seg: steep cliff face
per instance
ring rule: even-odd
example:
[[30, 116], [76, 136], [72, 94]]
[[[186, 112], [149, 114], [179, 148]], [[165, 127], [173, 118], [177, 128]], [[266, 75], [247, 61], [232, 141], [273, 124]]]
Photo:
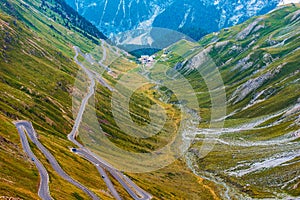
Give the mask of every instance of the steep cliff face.
[[205, 34], [219, 30], [222, 28], [238, 24], [253, 16], [265, 13], [275, 8], [278, 4], [280, 0], [271, 0], [267, 1], [259, 0], [229, 0], [200, 0], [196, 1], [188, 0], [123, 0], [115, 0], [111, 1], [105, 0], [66, 0], [66, 2], [74, 8], [81, 14], [94, 24], [107, 35], [111, 36], [124, 31], [133, 30], [142, 27], [158, 27], [169, 28], [173, 30], [178, 30], [190, 36], [195, 39], [198, 39]]

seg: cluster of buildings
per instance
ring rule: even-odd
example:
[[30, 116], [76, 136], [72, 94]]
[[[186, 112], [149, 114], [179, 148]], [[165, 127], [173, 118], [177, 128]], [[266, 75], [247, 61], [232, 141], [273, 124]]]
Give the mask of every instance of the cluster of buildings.
[[150, 66], [153, 64], [154, 64], [156, 55], [148, 56], [150, 55], [142, 55], [139, 59], [139, 60], [143, 65]]
[[[155, 60], [158, 55], [156, 54], [150, 56], [148, 55], [142, 55], [138, 60], [140, 63], [148, 67], [151, 67], [155, 62]], [[171, 52], [170, 50], [166, 49], [164, 49], [162, 54], [159, 59], [162, 59], [162, 61], [166, 61], [168, 56]]]

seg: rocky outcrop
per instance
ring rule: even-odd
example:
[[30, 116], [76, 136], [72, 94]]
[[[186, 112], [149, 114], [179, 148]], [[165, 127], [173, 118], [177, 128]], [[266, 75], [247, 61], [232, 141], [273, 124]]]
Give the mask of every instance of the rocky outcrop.
[[291, 17], [290, 22], [292, 22], [296, 21], [300, 19], [300, 10], [296, 11], [293, 13], [292, 19]]
[[191, 59], [187, 61], [187, 62], [184, 68], [186, 74], [187, 74], [192, 71], [196, 69], [200, 69], [202, 65], [203, 66], [207, 64], [212, 62], [211, 58], [210, 58], [209, 54], [211, 51], [213, 47], [211, 45], [204, 49], [199, 53]]
[[230, 43], [227, 39], [226, 41], [217, 42], [214, 47], [218, 49], [219, 48], [221, 48], [226, 46]]
[[297, 113], [300, 113], [300, 103], [299, 103], [295, 105], [284, 114], [283, 117], [285, 117], [293, 115]]
[[246, 57], [238, 61], [238, 62], [234, 68], [231, 70], [234, 71], [241, 68], [243, 69], [241, 70], [246, 69], [252, 66], [254, 64], [252, 63], [254, 62], [250, 61], [251, 57], [252, 54], [253, 56], [253, 53], [250, 53], [250, 54], [246, 56]]
[[269, 71], [266, 73], [260, 76], [249, 80], [236, 89], [236, 90], [232, 95], [230, 101], [234, 104], [235, 104], [241, 101], [247, 97], [250, 93], [254, 91], [260, 87], [267, 81], [271, 79], [277, 74], [279, 73], [284, 65], [284, 64], [281, 65], [271, 71]]
[[257, 31], [263, 27], [262, 25], [259, 25], [259, 21], [260, 22], [264, 19], [262, 18], [257, 18], [256, 20], [247, 26], [247, 27], [237, 34], [236, 39], [239, 40], [243, 40], [248, 36], [249, 36], [250, 33], [253, 33]]

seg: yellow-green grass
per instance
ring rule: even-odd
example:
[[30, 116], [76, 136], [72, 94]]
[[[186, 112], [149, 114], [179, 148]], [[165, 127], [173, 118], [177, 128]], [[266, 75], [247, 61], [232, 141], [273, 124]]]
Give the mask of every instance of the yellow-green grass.
[[38, 194], [37, 196], [39, 178], [38, 176], [38, 172], [34, 165], [26, 155], [23, 151], [20, 141], [19, 135], [14, 125], [12, 124], [10, 119], [0, 114], [0, 157], [1, 161], [0, 168], [0, 191], [1, 195], [11, 197], [27, 199], [38, 199]]
[[139, 174], [128, 174], [135, 182], [142, 186], [145, 190], [149, 192], [153, 195], [154, 199], [221, 199], [218, 193], [218, 190], [214, 184], [201, 178], [194, 175], [186, 165], [184, 159], [179, 159], [170, 165], [156, 171], [147, 173]]
[[[39, 180], [38, 173], [35, 167], [24, 154], [21, 145], [18, 133], [11, 120], [22, 119], [32, 121], [36, 130], [40, 135], [41, 142], [45, 145], [58, 161], [69, 175], [80, 182], [82, 182], [99, 196], [104, 199], [111, 199], [111, 196], [106, 194], [107, 188], [96, 168], [90, 163], [72, 153], [68, 148], [74, 146], [67, 139], [66, 134], [70, 133], [73, 122], [71, 110], [72, 106], [72, 100], [70, 94], [74, 80], [74, 77], [79, 67], [71, 60], [74, 54], [71, 46], [65, 41], [51, 35], [51, 30], [47, 30], [47, 24], [51, 22], [43, 16], [38, 18], [39, 14], [27, 15], [25, 17], [39, 27], [41, 32], [49, 33], [48, 37], [39, 35], [38, 30], [32, 31], [22, 23], [6, 15], [1, 13], [1, 20], [8, 22], [7, 30], [5, 37], [1, 37], [1, 42], [8, 47], [1, 55], [1, 96], [1, 137], [5, 138], [1, 152], [1, 167], [0, 176], [3, 181], [1, 181], [1, 195], [29, 199], [38, 199], [37, 195]], [[36, 148], [32, 143], [31, 147], [45, 166], [49, 173], [50, 177], [50, 191], [52, 196], [56, 199], [72, 199], [89, 198], [82, 191], [61, 178], [52, 168], [41, 153]], [[67, 33], [66, 29], [55, 23], [53, 23], [56, 29], [61, 29]], [[78, 40], [80, 40], [79, 44], [86, 39], [74, 33]], [[25, 14], [24, 8], [18, 8], [20, 12]], [[92, 45], [91, 41], [85, 44]], [[47, 43], [51, 39], [51, 44]], [[5, 41], [2, 39], [6, 37]]]

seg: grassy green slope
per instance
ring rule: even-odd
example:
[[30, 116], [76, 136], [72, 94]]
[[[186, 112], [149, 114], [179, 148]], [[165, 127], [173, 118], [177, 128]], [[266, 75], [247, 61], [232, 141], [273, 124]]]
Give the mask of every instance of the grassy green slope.
[[[241, 172], [270, 159], [275, 159], [275, 164], [281, 158], [287, 158], [288, 153], [297, 152], [300, 146], [298, 137], [300, 127], [299, 120], [300, 86], [299, 81], [300, 31], [299, 4], [294, 4], [283, 7], [264, 16], [255, 17], [240, 25], [211, 34], [200, 40], [196, 49], [190, 54], [195, 55], [200, 52], [208, 52], [218, 68], [222, 76], [226, 90], [228, 108], [225, 123], [225, 127], [232, 131], [220, 136], [220, 140], [210, 154], [204, 158], [197, 158], [201, 144], [202, 133], [199, 136], [199, 140], [192, 149], [191, 153], [195, 158], [194, 162], [198, 165], [197, 169], [200, 175], [213, 179], [225, 190], [224, 184], [231, 188], [230, 195], [234, 198], [242, 198], [238, 195], [261, 198], [265, 197], [282, 198], [282, 193], [290, 195], [299, 196], [299, 161], [299, 156], [293, 159], [273, 166], [269, 162], [265, 166], [241, 176], [236, 175], [235, 172]], [[188, 59], [189, 54], [183, 55], [175, 49], [183, 49], [190, 45], [182, 41], [169, 47], [170, 53], [158, 61], [172, 68], [177, 63], [182, 64], [181, 71], [193, 86], [199, 101], [202, 120], [200, 127], [207, 127], [210, 120], [210, 114], [211, 103], [208, 99], [209, 94], [204, 81], [196, 70], [192, 69], [194, 59]], [[279, 145], [280, 141], [284, 143]]]
[[[66, 172], [84, 184], [105, 200], [111, 198], [104, 183], [96, 170], [91, 164], [71, 153], [68, 148], [72, 146], [65, 136], [70, 132], [73, 122], [71, 93], [79, 92], [73, 86], [78, 67], [72, 60], [73, 54], [72, 45], [79, 46], [83, 52], [97, 52], [94, 58], [100, 61], [102, 54], [102, 48], [95, 45], [99, 43], [96, 37], [104, 37], [80, 17], [82, 23], [72, 20], [76, 13], [71, 12], [70, 18], [65, 19], [68, 10], [61, 1], [44, 1], [34, 0], [27, 2], [12, 0], [5, 0], [0, 6], [0, 43], [2, 47], [0, 53], [0, 115], [1, 119], [0, 132], [1, 151], [0, 190], [1, 195], [29, 199], [37, 199], [38, 174], [34, 166], [22, 151], [18, 134], [11, 121], [18, 119], [26, 119], [32, 121], [40, 136], [40, 140], [55, 156]], [[182, 56], [171, 53], [157, 62], [166, 66], [166, 70], [179, 62], [183, 62], [182, 72], [191, 83], [196, 91], [200, 106], [199, 113], [203, 119], [200, 127], [206, 127], [210, 119], [210, 105], [206, 85], [197, 73], [189, 69], [191, 58], [201, 50], [198, 46], [205, 46], [221, 72], [226, 88], [229, 117], [225, 120], [225, 126], [231, 128], [245, 124], [297, 104], [299, 93], [299, 18], [296, 14], [299, 8], [290, 6], [265, 16], [261, 20], [253, 19], [239, 26], [224, 30], [219, 33], [209, 35], [201, 40], [199, 44], [182, 41], [170, 47], [170, 52], [176, 52]], [[229, 175], [225, 171], [241, 162], [257, 162], [276, 153], [280, 154], [294, 148], [290, 146], [280, 148], [248, 147], [220, 144], [204, 159], [197, 159], [197, 149], [201, 142], [196, 142], [192, 150], [199, 175], [208, 176], [206, 172], [220, 179], [239, 193], [255, 197], [274, 197], [276, 192], [287, 192], [292, 195], [300, 195], [297, 179], [282, 189], [275, 184], [282, 177], [280, 185], [297, 176], [298, 158], [290, 161], [291, 165], [277, 167], [257, 172], [254, 179], [251, 173], [241, 178]], [[177, 108], [169, 104], [177, 101], [173, 94], [161, 88], [160, 94], [165, 94], [170, 101], [160, 102], [157, 90], [150, 84], [141, 88], [132, 96], [130, 104], [131, 118], [138, 124], [143, 125], [149, 118], [148, 112], [151, 105], [157, 103], [168, 111], [169, 119], [160, 134], [149, 139], [141, 139], [127, 136], [115, 123], [111, 110], [111, 91], [98, 84], [96, 95], [97, 118], [107, 136], [115, 145], [128, 151], [139, 152], [150, 152], [165, 145], [169, 138], [176, 130], [180, 118]], [[217, 184], [198, 178], [185, 166], [185, 160], [181, 159], [168, 167], [154, 172], [142, 174], [127, 174], [137, 183], [157, 199], [218, 199], [225, 189]], [[265, 121], [259, 131], [252, 129], [221, 136], [221, 139], [231, 142], [242, 139], [254, 142], [273, 139], [299, 129], [299, 112], [296, 108], [296, 112], [289, 111]], [[83, 193], [60, 178], [51, 168], [39, 151], [32, 145], [33, 149], [46, 167], [50, 175], [50, 189], [55, 199], [65, 199], [88, 198]], [[108, 54], [106, 62], [117, 76], [113, 77], [107, 73], [103, 75], [106, 81], [113, 86], [125, 72], [131, 73], [141, 70], [126, 58], [119, 58], [106, 46]], [[116, 183], [117, 189], [125, 199], [129, 198], [125, 191]], [[257, 86], [252, 83], [260, 79], [264, 77], [262, 83]], [[150, 69], [150, 76], [156, 73], [157, 67]], [[247, 34], [246, 30], [251, 23], [254, 28]], [[98, 66], [91, 66], [86, 62], [83, 63], [96, 71]], [[81, 24], [87, 24], [88, 30], [82, 30]], [[92, 148], [102, 150], [98, 145]]]
[[[102, 48], [96, 46], [99, 42], [95, 36], [100, 36], [93, 30], [82, 30], [80, 26], [72, 21], [73, 16], [69, 16], [69, 21], [63, 18], [66, 14], [66, 8], [61, 8], [59, 1], [44, 1], [36, 0], [28, 1], [6, 0], [0, 3], [0, 44], [1, 48], [0, 55], [0, 97], [1, 121], [0, 138], [1, 146], [0, 195], [28, 199], [38, 199], [37, 193], [39, 180], [38, 173], [33, 163], [23, 153], [18, 134], [12, 123], [13, 120], [22, 119], [32, 121], [41, 141], [56, 158], [64, 170], [75, 179], [82, 183], [103, 199], [108, 199], [112, 198], [97, 171], [90, 163], [73, 154], [69, 149], [74, 145], [67, 140], [66, 135], [70, 132], [73, 122], [71, 94], [79, 92], [73, 85], [79, 68], [73, 61], [74, 52], [72, 48], [73, 45], [79, 46], [83, 52], [97, 52], [99, 55], [92, 55], [100, 61], [102, 54]], [[198, 178], [184, 166], [184, 161], [178, 161], [169, 167], [152, 173], [144, 174], [128, 174], [142, 187], [151, 193], [156, 199], [208, 197], [219, 198], [214, 192], [215, 188], [213, 184]], [[106, 111], [110, 109], [109, 97], [112, 93], [99, 84], [96, 96], [98, 118], [110, 122], [103, 125], [103, 129], [108, 132], [115, 144], [125, 149], [140, 152], [148, 152], [165, 143], [167, 132], [172, 132], [179, 121], [170, 121], [161, 135], [162, 143], [158, 143], [155, 138], [143, 141], [124, 135], [115, 124], [110, 112]], [[56, 199], [84, 199], [88, 198], [83, 192], [62, 179], [58, 176], [41, 153], [31, 144], [33, 149], [48, 171], [50, 176], [50, 193]], [[131, 103], [131, 111], [146, 119], [150, 101], [154, 101], [151, 86], [149, 86], [136, 93]], [[113, 63], [110, 67], [119, 75], [137, 66], [123, 57]], [[125, 199], [129, 199], [129, 195], [116, 183], [117, 189]], [[117, 80], [107, 74], [103, 75], [113, 86]], [[110, 52], [111, 48], [105, 47], [109, 54], [107, 59], [115, 59], [116, 55]], [[163, 106], [169, 107], [169, 115], [177, 111], [170, 106], [163, 103]], [[180, 191], [182, 187], [189, 188], [191, 192]], [[141, 124], [140, 118], [136, 118], [136, 122]], [[97, 70], [94, 65], [90, 68]]]
[[[38, 199], [37, 193], [39, 180], [37, 171], [33, 163], [23, 153], [18, 133], [13, 125], [11, 120], [23, 119], [32, 121], [40, 136], [41, 141], [55, 156], [65, 171], [75, 179], [86, 185], [103, 199], [111, 199], [105, 184], [92, 164], [71, 153], [68, 148], [74, 145], [67, 141], [66, 134], [70, 132], [73, 122], [73, 116], [71, 112], [71, 95], [74, 78], [79, 68], [72, 60], [73, 54], [72, 45], [77, 45], [85, 49], [91, 49], [95, 44], [82, 33], [67, 29], [61, 25], [47, 17], [47, 13], [40, 13], [37, 6], [41, 1], [31, 1], [27, 4], [16, 1], [1, 2], [0, 20], [1, 32], [0, 42], [1, 48], [0, 56], [1, 114], [1, 129], [0, 133], [1, 141], [1, 150], [0, 191], [1, 195], [26, 199]], [[60, 178], [52, 168], [41, 153], [32, 144], [32, 147], [48, 170], [50, 177], [50, 191], [55, 199], [64, 199], [67, 195], [69, 199], [88, 198], [82, 191]]]
[[[109, 154], [104, 154], [101, 152], [107, 152], [106, 147], [101, 140], [102, 135], [107, 138], [112, 142], [111, 147], [115, 146], [125, 151], [122, 162], [126, 162], [126, 152], [133, 152], [140, 153], [151, 152], [165, 146], [176, 133], [176, 129], [181, 118], [179, 109], [172, 105], [159, 101], [154, 94], [158, 91], [153, 88], [153, 84], [147, 84], [135, 91], [130, 98], [129, 110], [131, 113], [131, 119], [135, 122], [137, 127], [140, 125], [146, 125], [149, 121], [149, 109], [152, 104], [157, 104], [165, 109], [168, 117], [165, 126], [159, 133], [152, 137], [146, 138], [135, 137], [127, 134], [126, 130], [120, 129], [116, 123], [112, 112], [111, 101], [113, 93], [108, 89], [100, 84], [98, 84], [95, 97], [96, 117], [96, 121], [89, 122], [93, 116], [87, 115], [84, 119], [80, 131], [79, 138], [97, 152], [105, 159], [109, 162], [112, 158], [113, 153]], [[217, 189], [212, 182], [201, 179], [197, 177], [186, 167], [184, 159], [180, 159], [169, 166], [147, 173], [125, 173], [140, 186], [152, 195], [154, 199], [191, 199], [200, 198], [219, 199], [218, 195], [213, 192]], [[125, 57], [119, 57], [109, 63], [109, 59], [117, 55], [108, 55], [108, 61], [110, 69], [118, 76], [114, 78], [105, 71], [103, 75], [105, 81], [114, 87], [124, 74], [130, 75], [141, 70], [135, 63]], [[85, 66], [96, 71], [101, 71], [101, 69], [97, 68], [97, 64], [92, 65], [88, 61], [84, 61]], [[128, 85], [122, 85], [121, 92], [128, 90]], [[118, 111], [122, 115], [127, 112], [123, 107]], [[97, 56], [92, 52], [94, 59], [98, 60]], [[121, 96], [121, 101], [127, 97]], [[145, 133], [146, 132], [140, 129], [140, 133]], [[99, 133], [99, 124], [102, 129]], [[189, 189], [189, 193], [184, 191]], [[93, 110], [93, 108], [87, 108]], [[187, 188], [184, 190], [181, 188]]]

